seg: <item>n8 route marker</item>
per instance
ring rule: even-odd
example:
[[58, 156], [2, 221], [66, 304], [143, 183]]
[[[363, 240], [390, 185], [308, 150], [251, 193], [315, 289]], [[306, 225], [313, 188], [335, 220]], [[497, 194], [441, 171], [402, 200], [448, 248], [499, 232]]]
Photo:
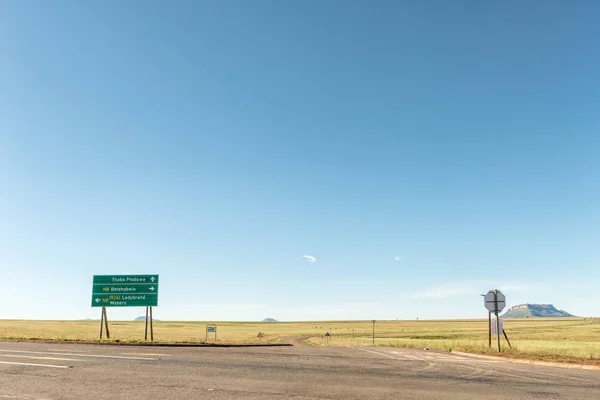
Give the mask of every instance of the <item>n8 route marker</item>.
[[91, 302], [92, 307], [123, 307], [158, 306], [158, 301], [159, 275], [95, 275], [93, 279], [92, 301]]
[[115, 284], [117, 285], [109, 284], [95, 284], [93, 288], [93, 293], [100, 294], [104, 294], [111, 293], [109, 294], [121, 293], [144, 294], [152, 294], [157, 293], [158, 285], [156, 284], [135, 284], [127, 285]]

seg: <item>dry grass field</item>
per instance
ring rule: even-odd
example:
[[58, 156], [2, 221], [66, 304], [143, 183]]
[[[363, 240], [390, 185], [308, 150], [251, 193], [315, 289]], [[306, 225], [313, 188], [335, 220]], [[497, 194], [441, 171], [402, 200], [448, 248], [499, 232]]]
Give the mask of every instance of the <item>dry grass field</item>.
[[[556, 318], [552, 319], [521, 319], [505, 320], [505, 329], [513, 346], [510, 350], [503, 337], [501, 343], [504, 356], [568, 362], [582, 362], [600, 365], [600, 319]], [[344, 346], [353, 345], [372, 346], [372, 321], [318, 321], [314, 322], [292, 322], [266, 323], [244, 322], [217, 322], [217, 343], [247, 344], [252, 343], [278, 343], [288, 339], [301, 338], [314, 345]], [[483, 353], [494, 353], [496, 349], [495, 337], [490, 350], [488, 347], [487, 320], [444, 320], [440, 321], [377, 321], [375, 328], [375, 346], [382, 346], [439, 349], [450, 351], [462, 350]], [[0, 320], [0, 339], [98, 340], [99, 321], [34, 321]], [[206, 324], [212, 322], [179, 322], [155, 321], [154, 326], [154, 337], [156, 342], [167, 342], [206, 343]], [[113, 321], [109, 325], [112, 341], [131, 342], [144, 341], [144, 322]], [[214, 342], [214, 334], [208, 334], [208, 342]], [[259, 332], [263, 333], [262, 340], [257, 337]], [[330, 332], [330, 337], [325, 336], [326, 332]]]

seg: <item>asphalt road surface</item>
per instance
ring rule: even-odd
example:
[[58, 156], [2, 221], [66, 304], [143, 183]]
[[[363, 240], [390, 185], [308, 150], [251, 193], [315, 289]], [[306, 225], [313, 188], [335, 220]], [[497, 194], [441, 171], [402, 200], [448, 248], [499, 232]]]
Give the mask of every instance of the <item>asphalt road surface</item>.
[[600, 372], [521, 364], [504, 361], [482, 359], [434, 351], [382, 348], [313, 347], [309, 346], [258, 348], [166, 348], [0, 342], [0, 399], [30, 400], [55, 399], [97, 400], [104, 399], [311, 399], [438, 399], [442, 400], [465, 399], [600, 399]]

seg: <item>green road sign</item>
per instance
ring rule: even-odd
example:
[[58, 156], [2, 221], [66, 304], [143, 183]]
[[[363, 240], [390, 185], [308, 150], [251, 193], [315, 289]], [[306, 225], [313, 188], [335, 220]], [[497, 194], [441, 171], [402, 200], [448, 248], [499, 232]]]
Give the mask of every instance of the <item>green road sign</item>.
[[157, 306], [158, 301], [159, 275], [101, 275], [93, 277], [92, 307], [122, 307], [145, 306]]

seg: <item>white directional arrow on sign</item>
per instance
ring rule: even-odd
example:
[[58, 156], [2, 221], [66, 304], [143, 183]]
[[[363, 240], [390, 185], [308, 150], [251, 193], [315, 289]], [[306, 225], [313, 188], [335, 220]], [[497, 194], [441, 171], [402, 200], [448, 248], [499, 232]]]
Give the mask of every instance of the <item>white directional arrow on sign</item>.
[[153, 286], [149, 288], [149, 290], [154, 291], [155, 289]]
[[95, 301], [97, 303], [99, 303], [101, 300], [98, 298], [96, 298]]
[[152, 277], [149, 279], [153, 282], [156, 280], [154, 279], [156, 278]]

